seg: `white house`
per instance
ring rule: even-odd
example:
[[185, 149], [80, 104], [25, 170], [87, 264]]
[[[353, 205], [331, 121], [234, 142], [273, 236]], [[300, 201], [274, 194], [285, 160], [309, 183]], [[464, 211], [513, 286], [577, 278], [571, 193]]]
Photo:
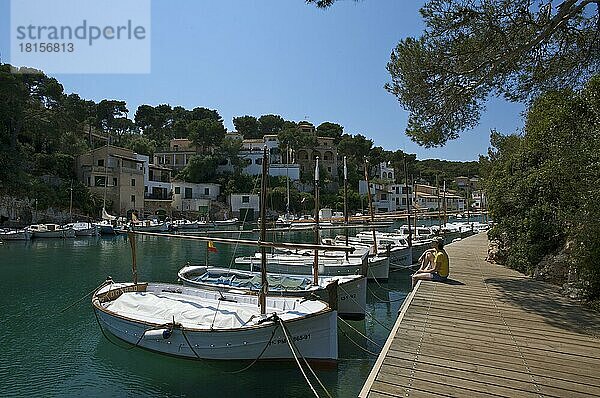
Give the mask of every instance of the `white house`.
[[260, 198], [258, 194], [243, 194], [231, 194], [229, 197], [229, 201], [231, 208], [233, 216], [246, 221], [252, 221], [258, 218], [260, 209]]
[[239, 152], [239, 157], [245, 160], [246, 164], [243, 170], [246, 174], [253, 175], [258, 175], [262, 174], [262, 170], [263, 150], [266, 145], [269, 155], [269, 176], [286, 176], [293, 180], [299, 180], [300, 176], [300, 168], [299, 164], [289, 162], [285, 163], [282, 161], [284, 160], [279, 149], [279, 143], [277, 135], [266, 135], [261, 139], [251, 139], [243, 140], [243, 150]]
[[172, 182], [173, 190], [172, 208], [179, 211], [183, 211], [198, 212], [206, 214], [210, 211], [210, 203], [212, 200], [216, 200], [220, 192], [220, 185], [211, 183], [190, 183], [178, 181]]
[[[407, 206], [406, 207], [407, 200], [406, 193], [408, 189], [408, 201], [412, 206], [413, 195], [411, 186], [406, 187], [404, 184], [390, 184], [370, 183], [374, 212], [379, 213], [401, 211], [406, 210]], [[365, 180], [361, 180], [359, 183], [359, 194], [364, 196], [367, 195], [367, 185]]]

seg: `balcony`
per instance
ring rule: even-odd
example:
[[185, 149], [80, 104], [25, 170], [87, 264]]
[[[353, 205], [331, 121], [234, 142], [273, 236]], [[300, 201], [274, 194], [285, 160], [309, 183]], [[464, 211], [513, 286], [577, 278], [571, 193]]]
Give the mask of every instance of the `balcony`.
[[171, 201], [173, 197], [172, 194], [165, 194], [149, 193], [145, 193], [144, 195], [144, 199], [151, 200], [166, 200]]

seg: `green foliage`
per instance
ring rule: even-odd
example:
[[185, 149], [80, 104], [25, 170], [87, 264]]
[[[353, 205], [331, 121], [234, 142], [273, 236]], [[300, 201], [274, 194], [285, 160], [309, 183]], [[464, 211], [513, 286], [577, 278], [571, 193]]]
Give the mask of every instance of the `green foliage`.
[[144, 136], [150, 140], [155, 142], [157, 147], [167, 147], [170, 139], [177, 138], [188, 138], [188, 133], [196, 128], [197, 124], [190, 127], [191, 123], [203, 121], [210, 121], [222, 124], [222, 119], [217, 111], [202, 107], [197, 107], [191, 110], [187, 110], [180, 106], [172, 107], [166, 104], [162, 104], [155, 107], [148, 105], [140, 105], [137, 110], [135, 116], [135, 125], [140, 129]]
[[275, 134], [279, 132], [283, 127], [285, 121], [281, 116], [277, 115], [270, 114], [261, 116], [258, 120], [260, 127], [260, 131], [262, 135], [267, 134]]
[[238, 172], [227, 173], [217, 177], [216, 182], [221, 185], [222, 189], [221, 191], [222, 195], [226, 197], [233, 193], [258, 193], [260, 188], [260, 181], [256, 176], [252, 176]]
[[207, 149], [213, 146], [219, 145], [222, 141], [226, 133], [226, 129], [222, 122], [209, 119], [204, 119], [200, 120], [194, 120], [187, 125], [188, 137], [192, 142], [196, 146]]
[[556, 252], [568, 242], [574, 242], [573, 262], [590, 298], [600, 298], [600, 265], [596, 259], [600, 255], [597, 220], [600, 215], [598, 179], [600, 172], [600, 110], [598, 99], [600, 91], [600, 78], [594, 77], [580, 93], [569, 90], [551, 91], [536, 99], [529, 108], [524, 136], [503, 136], [496, 132], [491, 135], [492, 148], [484, 162], [487, 170], [486, 187], [488, 202], [492, 217], [497, 223], [490, 233], [491, 237], [501, 240], [507, 249], [507, 264], [529, 274], [544, 255]]
[[245, 139], [262, 138], [260, 131], [260, 123], [256, 117], [245, 115], [247, 116], [233, 117], [233, 123], [237, 132], [242, 135]]
[[334, 138], [334, 144], [338, 144], [344, 132], [343, 126], [335, 123], [327, 122], [322, 122], [316, 129], [318, 136], [329, 137]]
[[215, 180], [217, 176], [216, 170], [218, 163], [218, 158], [211, 154], [200, 154], [192, 156], [185, 168], [178, 174], [176, 178], [188, 182], [197, 183], [210, 182]]
[[124, 146], [130, 149], [136, 153], [146, 155], [148, 155], [151, 159], [156, 149], [156, 142], [144, 136], [140, 135], [135, 136], [131, 136], [129, 140], [127, 140]]
[[[426, 29], [420, 38], [403, 38], [392, 52], [387, 68], [392, 78], [386, 87], [410, 113], [406, 132], [416, 142], [427, 147], [443, 145], [447, 140], [458, 138], [459, 133], [476, 125], [489, 95], [502, 95], [510, 101], [529, 100], [548, 90], [568, 87], [579, 88], [597, 71], [600, 58], [597, 36], [598, 7], [595, 1], [579, 0], [562, 1], [557, 7], [551, 2], [532, 2], [528, 0], [504, 1], [443, 0], [427, 2], [420, 10]], [[321, 5], [328, 6], [333, 1], [326, 1]]]

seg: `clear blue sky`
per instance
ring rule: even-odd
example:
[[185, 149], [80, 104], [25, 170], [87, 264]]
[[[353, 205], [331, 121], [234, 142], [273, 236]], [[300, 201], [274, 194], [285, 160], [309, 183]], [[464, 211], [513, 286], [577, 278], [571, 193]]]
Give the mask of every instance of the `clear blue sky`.
[[[287, 119], [297, 121], [307, 119], [317, 125], [326, 120], [344, 125], [346, 133], [366, 135], [377, 145], [389, 150], [400, 149], [417, 154], [419, 159], [434, 158], [453, 160], [476, 160], [479, 154], [488, 152], [490, 128], [509, 134], [522, 127], [522, 105], [492, 99], [478, 127], [442, 148], [426, 150], [411, 142], [404, 134], [408, 114], [399, 105], [395, 97], [385, 91], [383, 85], [390, 79], [386, 66], [391, 51], [402, 37], [419, 35], [423, 27], [418, 9], [422, 1], [381, 0], [339, 1], [329, 10], [321, 10], [305, 4], [303, 0], [152, 0], [152, 73], [143, 75], [55, 75], [68, 92], [74, 92], [89, 100], [118, 99], [127, 101], [131, 118], [138, 105], [166, 103], [190, 108], [202, 106], [218, 110], [229, 130], [233, 130], [232, 117], [246, 115], [278, 114]], [[7, 61], [9, 26], [9, 0], [0, 0], [0, 48], [3, 62]]]

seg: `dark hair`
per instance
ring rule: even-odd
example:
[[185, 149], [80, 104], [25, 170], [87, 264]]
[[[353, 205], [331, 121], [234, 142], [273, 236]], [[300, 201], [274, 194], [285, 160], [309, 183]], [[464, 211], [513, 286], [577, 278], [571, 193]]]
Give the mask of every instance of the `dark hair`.
[[442, 237], [438, 237], [434, 239], [434, 242], [436, 242], [438, 246], [439, 249], [443, 249], [445, 243], [443, 238]]

